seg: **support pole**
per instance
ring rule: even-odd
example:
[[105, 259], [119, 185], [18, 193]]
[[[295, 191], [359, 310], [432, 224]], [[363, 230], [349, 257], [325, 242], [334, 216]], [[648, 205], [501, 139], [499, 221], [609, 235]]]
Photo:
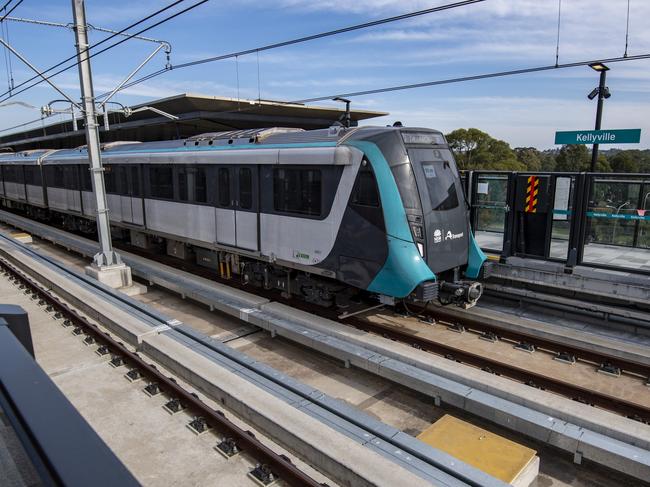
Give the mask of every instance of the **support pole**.
[[[602, 115], [603, 107], [603, 102], [605, 98], [605, 92], [606, 70], [602, 70], [604, 71], [600, 71], [600, 79], [598, 91], [597, 113], [596, 114], [595, 130], [600, 130], [601, 126]], [[590, 172], [595, 172], [598, 158], [599, 144], [593, 144], [591, 165], [590, 168]]]
[[99, 135], [96, 112], [88, 47], [89, 47], [84, 0], [72, 0], [74, 30], [75, 34], [82, 104], [84, 114], [88, 156], [93, 190], [95, 197], [97, 212], [96, 217], [100, 250], [94, 257], [94, 264], [86, 268], [86, 272], [101, 281], [116, 288], [132, 285], [130, 269], [123, 264], [119, 255], [112, 248], [110, 225], [104, 179], [104, 170], [102, 166]]

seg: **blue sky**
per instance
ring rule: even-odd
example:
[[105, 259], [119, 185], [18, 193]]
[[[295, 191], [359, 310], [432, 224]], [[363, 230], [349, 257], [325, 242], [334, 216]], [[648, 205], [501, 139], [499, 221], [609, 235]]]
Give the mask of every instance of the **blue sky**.
[[[259, 54], [260, 85], [257, 56], [251, 55], [167, 73], [148, 82], [120, 93], [115, 99], [126, 105], [186, 92], [229, 97], [262, 98], [288, 101], [374, 88], [555, 63], [558, 0], [489, 0], [478, 4]], [[553, 147], [554, 130], [593, 129], [596, 104], [585, 97], [597, 83], [597, 74], [587, 67], [562, 70], [353, 98], [353, 107], [387, 111], [392, 114], [372, 123], [387, 124], [400, 119], [405, 125], [433, 127], [447, 132], [460, 127], [477, 127], [516, 146]], [[211, 1], [145, 34], [172, 43], [172, 64], [181, 63], [448, 3], [444, 1], [399, 0], [357, 0], [351, 3], [331, 0]], [[624, 51], [627, 0], [563, 0], [560, 53], [560, 63], [621, 56]], [[626, 148], [650, 148], [650, 60], [611, 64], [607, 83], [613, 95], [605, 104], [603, 128], [642, 128], [642, 143]], [[8, 24], [11, 43], [37, 67], [45, 68], [75, 53], [73, 34], [68, 30], [12, 23]], [[96, 93], [109, 91], [154, 48], [151, 43], [131, 41], [92, 59]], [[87, 0], [88, 22], [97, 26], [119, 29], [171, 2], [150, 0]], [[72, 20], [69, 0], [26, 0], [11, 15], [66, 23]], [[631, 0], [629, 55], [650, 53], [650, 32], [647, 28], [650, 6], [647, 0]], [[18, 106], [0, 107], [0, 130], [40, 117], [39, 112]], [[61, 97], [45, 84], [11, 99], [39, 106]], [[55, 81], [73, 96], [78, 97], [76, 68], [58, 76]], [[14, 77], [17, 83], [33, 75], [14, 58]], [[142, 74], [164, 67], [164, 55], [158, 54]], [[0, 89], [7, 90], [4, 60], [0, 58]], [[94, 31], [90, 42], [101, 40], [105, 35]], [[33, 125], [58, 121], [58, 116]]]

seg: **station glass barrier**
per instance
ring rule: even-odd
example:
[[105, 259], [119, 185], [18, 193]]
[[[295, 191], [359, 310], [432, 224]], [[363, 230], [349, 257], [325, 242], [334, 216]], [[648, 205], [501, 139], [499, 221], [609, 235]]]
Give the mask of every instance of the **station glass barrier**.
[[474, 235], [480, 246], [486, 250], [498, 252], [502, 251], [503, 247], [507, 213], [509, 209], [508, 204], [508, 193], [509, 177], [507, 173], [478, 173], [472, 180], [472, 218]]
[[605, 175], [591, 177], [590, 195], [586, 213], [586, 227], [583, 259], [585, 263], [650, 271], [650, 177], [611, 177]]
[[[525, 173], [486, 171], [464, 171], [462, 177], [470, 207], [471, 225], [479, 245], [486, 251], [506, 258], [510, 256], [530, 257], [560, 262], [569, 267], [582, 264], [597, 267], [616, 269], [650, 275], [650, 174], [554, 173]], [[530, 175], [543, 180], [544, 204], [538, 209], [546, 216], [541, 220], [525, 221], [520, 200], [525, 196], [525, 185]], [[537, 247], [533, 253], [521, 240], [530, 239], [530, 224], [543, 226], [544, 230], [536, 238], [545, 242], [543, 248]]]

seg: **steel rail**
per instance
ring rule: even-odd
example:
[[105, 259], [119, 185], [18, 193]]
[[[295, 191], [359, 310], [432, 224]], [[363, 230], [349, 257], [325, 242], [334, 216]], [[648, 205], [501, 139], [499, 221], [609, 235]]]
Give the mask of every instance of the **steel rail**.
[[430, 309], [423, 312], [429, 317], [451, 324], [458, 324], [468, 329], [483, 332], [493, 333], [500, 338], [520, 343], [526, 343], [534, 346], [538, 349], [554, 353], [566, 353], [573, 355], [576, 359], [600, 365], [606, 363], [627, 372], [641, 376], [646, 379], [650, 378], [650, 365], [636, 361], [604, 354], [576, 345], [572, 345], [562, 341], [549, 338], [544, 338], [527, 332], [513, 330], [500, 326], [483, 322], [480, 318], [471, 316], [459, 317], [443, 309]]
[[51, 292], [24, 274], [3, 258], [0, 258], [0, 268], [7, 272], [28, 287], [50, 306], [58, 311], [63, 317], [80, 326], [89, 334], [93, 335], [96, 340], [103, 342], [112, 353], [121, 357], [139, 371], [143, 376], [147, 376], [169, 395], [178, 398], [183, 405], [200, 413], [206, 420], [208, 424], [234, 438], [239, 448], [249, 454], [259, 462], [268, 465], [275, 474], [291, 485], [302, 486], [321, 487], [326, 484], [319, 483], [297, 467], [286, 456], [277, 453], [262, 443], [251, 431], [245, 430], [228, 420], [222, 410], [214, 410], [196, 396], [184, 389], [173, 379], [164, 375], [153, 365], [146, 362], [136, 353], [131, 351], [122, 343], [115, 340], [109, 335], [58, 298]]
[[[579, 402], [595, 406], [650, 424], [650, 408], [616, 397], [525, 369], [500, 362], [496, 359], [492, 359], [402, 331], [391, 326], [372, 323], [362, 317], [353, 316], [339, 320], [337, 314], [308, 303], [283, 298], [278, 291], [255, 289], [255, 293], [305, 311], [315, 313], [341, 323], [378, 334], [413, 346], [420, 349], [438, 354], [482, 369], [532, 386], [554, 392]], [[245, 289], [236, 279], [228, 280], [221, 278], [217, 272], [188, 262], [179, 263], [177, 259], [164, 255], [155, 255], [132, 246], [118, 244], [117, 247], [167, 265], [180, 267], [184, 270], [238, 289]], [[551, 350], [553, 343], [564, 346], [557, 351], [584, 351], [580, 359], [587, 360], [587, 351], [578, 347], [569, 347], [562, 343], [549, 341], [536, 337], [535, 343], [540, 349]], [[615, 357], [591, 351], [589, 356], [595, 364], [609, 363], [624, 364]], [[494, 327], [495, 334], [505, 338], [508, 331], [508, 337], [514, 341], [527, 341], [528, 334], [514, 332]], [[481, 322], [464, 325], [471, 329], [478, 328]], [[637, 364], [636, 370], [643, 375], [643, 364]], [[633, 368], [634, 361], [628, 365]]]
[[[370, 322], [362, 317], [356, 316], [338, 320], [337, 315], [323, 308], [303, 302], [283, 298], [280, 293], [273, 290], [254, 289], [256, 294], [269, 298], [308, 312], [316, 312], [322, 316], [411, 345], [417, 348], [444, 356], [523, 383], [568, 397], [579, 402], [595, 406], [650, 424], [650, 408], [616, 397], [538, 373], [500, 362], [496, 360], [466, 351], [409, 333], [390, 326]], [[615, 364], [631, 372], [648, 377], [648, 367], [642, 364], [623, 360], [616, 357], [537, 337], [521, 332], [517, 332], [482, 323], [477, 319], [472, 320], [468, 319], [464, 323], [465, 328], [494, 332], [497, 336], [515, 341], [536, 344], [540, 349], [552, 351], [580, 351], [579, 359], [597, 363]], [[222, 279], [216, 271], [168, 256], [160, 254], [153, 255], [149, 252], [132, 246], [116, 243], [116, 247], [155, 261], [178, 268], [241, 290], [246, 287], [234, 279]], [[459, 322], [456, 317], [450, 318], [448, 314], [441, 310], [424, 310], [425, 313], [452, 322]], [[416, 308], [419, 312], [424, 309]]]
[[412, 346], [416, 348], [443, 356], [448, 359], [474, 366], [488, 372], [510, 378], [530, 386], [554, 392], [568, 397], [579, 402], [595, 406], [650, 424], [650, 406], [645, 406], [614, 396], [584, 387], [513, 365], [475, 353], [463, 350], [429, 339], [421, 337], [386, 324], [374, 323], [362, 318], [355, 317], [343, 320], [356, 328], [384, 336]]

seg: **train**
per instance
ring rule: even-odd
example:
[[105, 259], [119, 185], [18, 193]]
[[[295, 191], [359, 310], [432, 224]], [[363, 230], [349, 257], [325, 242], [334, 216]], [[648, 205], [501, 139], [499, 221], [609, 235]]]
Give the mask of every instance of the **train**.
[[[348, 127], [338, 124], [325, 129], [266, 128], [202, 134], [185, 139], [151, 142], [114, 142], [101, 145], [102, 166], [113, 237], [139, 249], [164, 253], [217, 271], [225, 279], [239, 279], [244, 284], [277, 291], [323, 306], [350, 306], [362, 293], [388, 305], [400, 302], [436, 302], [472, 307], [481, 296], [486, 260], [470, 229], [469, 212], [456, 162], [443, 134], [433, 129], [396, 126], [378, 127]], [[0, 203], [5, 208], [88, 235], [96, 233], [96, 206], [86, 146], [71, 149], [33, 150], [0, 154]]]

